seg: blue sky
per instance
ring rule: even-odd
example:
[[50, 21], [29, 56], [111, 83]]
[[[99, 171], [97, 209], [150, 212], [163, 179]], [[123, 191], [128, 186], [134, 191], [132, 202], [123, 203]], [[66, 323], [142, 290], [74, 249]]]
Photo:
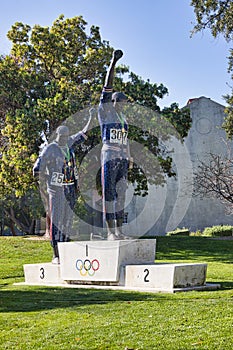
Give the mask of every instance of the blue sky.
[[8, 54], [12, 44], [6, 38], [7, 32], [16, 21], [31, 25], [38, 24], [49, 27], [59, 15], [64, 14], [66, 18], [82, 15], [89, 25], [99, 25], [102, 38], [109, 41], [111, 46], [122, 49], [125, 53], [120, 63], [128, 65], [131, 70], [146, 80], [147, 79], [154, 83], [163, 83], [169, 90], [169, 95], [157, 103], [162, 107], [167, 106], [174, 102], [179, 103], [180, 107], [184, 106], [189, 98], [206, 96], [219, 103], [224, 104], [222, 96], [230, 92], [230, 76], [227, 72], [227, 58], [230, 45], [225, 42], [223, 38], [213, 39], [209, 32], [198, 33], [190, 39], [190, 35], [195, 19], [193, 9], [190, 5], [190, 0], [121, 0], [115, 1], [105, 0], [9, 0], [1, 2], [0, 21], [0, 54]]

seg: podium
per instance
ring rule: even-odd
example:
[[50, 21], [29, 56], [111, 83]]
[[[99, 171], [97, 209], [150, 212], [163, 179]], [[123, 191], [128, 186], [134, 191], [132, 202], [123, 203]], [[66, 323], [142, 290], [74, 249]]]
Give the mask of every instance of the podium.
[[84, 282], [92, 281], [93, 282], [110, 282], [116, 284], [119, 282], [122, 267], [132, 264], [154, 263], [155, 257], [156, 240], [152, 240], [149, 245], [147, 240], [121, 240], [117, 241], [89, 241], [77, 242], [59, 243], [59, 250], [61, 273], [61, 277], [65, 280], [72, 281], [76, 280]]
[[37, 285], [60, 286], [74, 288], [84, 288], [113, 289], [128, 290], [150, 292], [167, 292], [171, 293], [179, 291], [200, 290], [213, 290], [221, 287], [219, 284], [212, 284], [206, 283], [207, 268], [207, 264], [203, 263], [155, 263], [156, 249], [156, 239], [137, 239], [133, 240], [103, 241], [83, 241], [58, 243], [60, 262], [59, 266], [51, 263], [31, 264], [24, 265], [25, 284], [30, 285]]

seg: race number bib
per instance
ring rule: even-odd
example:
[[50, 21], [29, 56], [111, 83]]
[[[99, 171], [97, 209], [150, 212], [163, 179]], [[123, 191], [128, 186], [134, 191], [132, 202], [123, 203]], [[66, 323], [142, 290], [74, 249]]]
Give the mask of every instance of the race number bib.
[[63, 184], [64, 174], [56, 172], [53, 172], [52, 175], [51, 181], [51, 185], [58, 186], [62, 186]]
[[124, 131], [120, 129], [112, 129], [114, 128], [110, 129], [110, 143], [122, 144], [127, 145], [127, 140], [128, 132], [124, 130]]

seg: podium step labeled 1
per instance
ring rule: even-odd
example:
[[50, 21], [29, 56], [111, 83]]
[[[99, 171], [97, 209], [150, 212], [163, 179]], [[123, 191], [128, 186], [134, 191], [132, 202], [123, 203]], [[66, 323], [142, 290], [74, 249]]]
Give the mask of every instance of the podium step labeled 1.
[[127, 265], [138, 264], [153, 263], [155, 259], [156, 247], [156, 239], [137, 239], [135, 240], [101, 241], [88, 241], [72, 242], [58, 243], [59, 254], [60, 258], [61, 274], [62, 279], [68, 281], [95, 282], [105, 282], [118, 284], [120, 279], [121, 267]]
[[200, 287], [205, 287], [207, 268], [207, 264], [198, 263], [196, 264], [191, 263], [183, 264], [182, 263], [176, 264], [169, 263], [161, 264], [133, 265], [129, 265], [125, 267], [125, 287], [135, 287], [147, 289], [148, 288], [157, 290], [162, 291], [169, 291], [171, 292], [177, 289], [184, 289], [188, 288], [194, 289]]

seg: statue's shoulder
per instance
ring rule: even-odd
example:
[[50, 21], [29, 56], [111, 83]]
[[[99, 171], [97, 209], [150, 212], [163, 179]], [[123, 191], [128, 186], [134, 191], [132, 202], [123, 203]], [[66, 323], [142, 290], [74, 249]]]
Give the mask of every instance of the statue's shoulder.
[[52, 141], [51, 143], [47, 145], [47, 148], [50, 149], [58, 149], [59, 147], [57, 142], [56, 141]]
[[54, 142], [49, 143], [44, 150], [44, 152], [43, 153], [47, 155], [52, 153], [56, 153], [60, 151], [59, 147], [56, 141], [52, 141]]

